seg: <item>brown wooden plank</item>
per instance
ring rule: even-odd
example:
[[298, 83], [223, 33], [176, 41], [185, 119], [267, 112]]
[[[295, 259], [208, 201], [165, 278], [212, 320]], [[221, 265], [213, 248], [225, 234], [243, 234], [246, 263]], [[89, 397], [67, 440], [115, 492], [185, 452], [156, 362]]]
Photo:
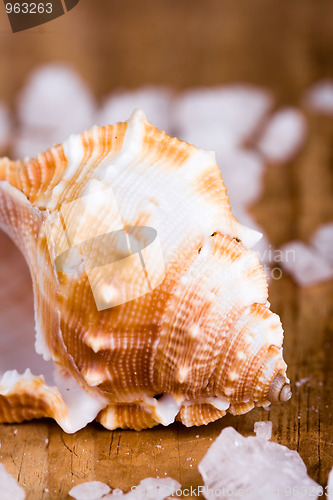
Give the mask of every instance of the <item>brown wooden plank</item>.
[[[78, 69], [99, 96], [117, 86], [133, 87], [149, 83], [169, 84], [175, 88], [243, 81], [266, 85], [275, 92], [279, 104], [299, 104], [301, 93], [309, 84], [324, 76], [333, 75], [333, 2], [326, 0], [311, 1], [251, 0], [251, 7], [243, 0], [200, 0], [123, 1], [81, 0], [79, 5], [69, 14], [43, 27], [12, 35], [5, 15], [0, 16], [0, 58], [2, 73], [0, 80], [0, 98], [5, 98], [12, 103], [29, 70], [37, 64], [55, 60], [65, 60]], [[81, 482], [96, 479], [126, 490], [147, 476], [174, 477], [184, 488], [203, 484], [196, 467], [212, 442], [225, 426], [232, 425], [245, 435], [252, 433], [254, 421], [270, 419], [273, 423], [273, 440], [299, 451], [307, 466], [310, 476], [325, 486], [333, 461], [333, 318], [333, 282], [305, 289], [298, 288], [285, 274], [280, 281], [271, 280], [270, 297], [273, 310], [280, 314], [285, 331], [284, 352], [292, 382], [310, 376], [309, 382], [294, 389], [294, 396], [288, 404], [274, 406], [268, 411], [259, 408], [241, 417], [228, 417], [207, 426], [188, 429], [178, 423], [166, 428], [160, 427], [140, 432], [119, 430], [111, 432], [94, 423], [74, 435], [66, 435], [50, 420], [0, 426], [0, 460], [26, 489], [28, 500], [65, 498], [70, 488]], [[265, 174], [265, 190], [262, 199], [251, 212], [267, 232], [272, 244], [277, 246], [293, 238], [308, 240], [319, 224], [333, 220], [333, 128], [331, 119], [307, 116], [309, 125], [308, 141], [302, 151], [290, 164], [279, 167], [269, 166]], [[0, 234], [0, 348], [10, 341], [23, 352], [33, 337], [33, 307], [30, 277], [22, 257], [5, 236]]]

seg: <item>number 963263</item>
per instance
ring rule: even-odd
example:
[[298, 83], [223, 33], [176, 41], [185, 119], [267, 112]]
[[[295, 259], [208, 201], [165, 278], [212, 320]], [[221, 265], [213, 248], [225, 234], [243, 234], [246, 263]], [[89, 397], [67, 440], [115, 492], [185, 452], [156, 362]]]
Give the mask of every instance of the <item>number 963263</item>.
[[44, 14], [44, 13], [48, 14], [52, 13], [52, 2], [45, 3], [41, 2], [36, 3], [32, 2], [31, 3], [25, 2], [21, 4], [17, 2], [13, 3], [7, 2], [6, 5], [6, 10], [7, 14]]

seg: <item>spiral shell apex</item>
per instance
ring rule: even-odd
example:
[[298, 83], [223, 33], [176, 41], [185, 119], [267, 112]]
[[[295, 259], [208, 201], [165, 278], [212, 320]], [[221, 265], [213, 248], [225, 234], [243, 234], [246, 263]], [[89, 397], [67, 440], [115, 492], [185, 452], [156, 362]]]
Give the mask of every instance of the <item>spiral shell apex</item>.
[[160, 423], [167, 425], [176, 419], [188, 426], [206, 424], [229, 413], [241, 415], [255, 406], [268, 406], [270, 402], [288, 400], [291, 394], [282, 353], [283, 332], [279, 317], [268, 309], [266, 280], [257, 253], [247, 249], [257, 242], [261, 235], [239, 223], [232, 214], [225, 187], [213, 152], [200, 150], [157, 129], [147, 121], [142, 111], [137, 110], [127, 122], [105, 127], [95, 127], [32, 159], [15, 162], [5, 158], [0, 161], [0, 227], [9, 234], [21, 250], [29, 266], [33, 283], [36, 326], [36, 351], [46, 359], [54, 362], [54, 386], [48, 386], [42, 376], [35, 376], [28, 370], [21, 376], [16, 371], [4, 373], [0, 381], [0, 422], [18, 422], [32, 418], [53, 417], [66, 432], [74, 432], [96, 418], [108, 429], [120, 427], [140, 430]]

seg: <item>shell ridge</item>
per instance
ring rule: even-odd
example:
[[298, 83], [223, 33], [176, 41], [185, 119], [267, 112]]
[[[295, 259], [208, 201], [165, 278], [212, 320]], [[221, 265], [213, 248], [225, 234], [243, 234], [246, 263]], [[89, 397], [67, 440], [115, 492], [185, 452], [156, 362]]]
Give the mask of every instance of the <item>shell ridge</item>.
[[[179, 419], [186, 425], [195, 425], [215, 420], [228, 412], [239, 413], [280, 398], [279, 392], [286, 384], [286, 366], [282, 357], [283, 331], [278, 318], [267, 309], [267, 282], [257, 254], [247, 248], [257, 241], [259, 233], [240, 224], [232, 214], [225, 186], [213, 154], [172, 138], [149, 123], [142, 111], [135, 111], [127, 122], [105, 127], [95, 127], [32, 159], [21, 162], [0, 161], [0, 178], [4, 177], [10, 184], [0, 182], [0, 220], [25, 254], [32, 275], [35, 303], [36, 349], [46, 357], [52, 359], [61, 370], [59, 386], [72, 383], [73, 401], [63, 403], [69, 416], [61, 421], [56, 411], [52, 414], [68, 433], [79, 428], [96, 417], [108, 428], [122, 427], [145, 428]], [[49, 402], [46, 388], [36, 383], [37, 414], [42, 417]], [[21, 399], [26, 417], [31, 414], [27, 396], [29, 389], [22, 394], [17, 387], [16, 396]], [[142, 228], [154, 230], [154, 246]], [[9, 411], [5, 401], [0, 401], [0, 411]], [[286, 386], [281, 398], [285, 399], [290, 395]], [[57, 263], [63, 255], [60, 268]]]

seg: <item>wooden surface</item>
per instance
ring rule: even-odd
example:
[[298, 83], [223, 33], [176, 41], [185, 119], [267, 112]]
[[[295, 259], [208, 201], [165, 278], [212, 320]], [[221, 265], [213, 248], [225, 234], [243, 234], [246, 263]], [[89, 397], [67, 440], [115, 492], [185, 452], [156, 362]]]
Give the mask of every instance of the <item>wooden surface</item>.
[[[275, 92], [279, 103], [298, 104], [303, 90], [311, 83], [324, 76], [333, 76], [333, 2], [321, 0], [273, 0], [232, 1], [214, 0], [201, 1], [187, 0], [131, 1], [81, 0], [80, 4], [69, 14], [43, 27], [12, 36], [5, 14], [0, 11], [0, 97], [13, 104], [15, 96], [28, 72], [35, 64], [55, 60], [66, 60], [75, 66], [90, 83], [99, 97], [114, 86], [134, 87], [144, 83], [164, 83], [180, 88], [192, 85], [215, 84], [242, 80], [267, 86]], [[211, 443], [225, 426], [232, 425], [245, 435], [252, 434], [254, 421], [270, 419], [273, 423], [273, 440], [299, 451], [306, 464], [310, 476], [324, 486], [333, 463], [333, 282], [303, 289], [297, 287], [287, 275], [270, 283], [271, 309], [280, 314], [285, 331], [284, 350], [294, 394], [290, 403], [272, 406], [270, 412], [259, 408], [241, 417], [228, 417], [205, 427], [187, 429], [179, 424], [140, 432], [119, 430], [111, 432], [94, 423], [74, 435], [66, 435], [52, 420], [0, 426], [0, 460], [25, 488], [28, 500], [65, 499], [70, 488], [77, 483], [97, 479], [126, 491], [146, 476], [174, 477], [185, 487], [203, 484], [196, 467]], [[269, 166], [266, 172], [264, 197], [251, 211], [266, 231], [272, 243], [277, 246], [296, 237], [307, 241], [319, 224], [333, 220], [333, 119], [309, 116], [309, 135], [305, 147], [291, 164], [280, 167]], [[29, 273], [20, 254], [6, 236], [0, 234], [0, 348], [4, 353], [9, 341], [16, 346], [19, 362], [23, 365], [33, 337], [33, 303]], [[295, 388], [295, 381], [310, 376], [309, 382]], [[9, 361], [0, 357], [1, 369]]]

